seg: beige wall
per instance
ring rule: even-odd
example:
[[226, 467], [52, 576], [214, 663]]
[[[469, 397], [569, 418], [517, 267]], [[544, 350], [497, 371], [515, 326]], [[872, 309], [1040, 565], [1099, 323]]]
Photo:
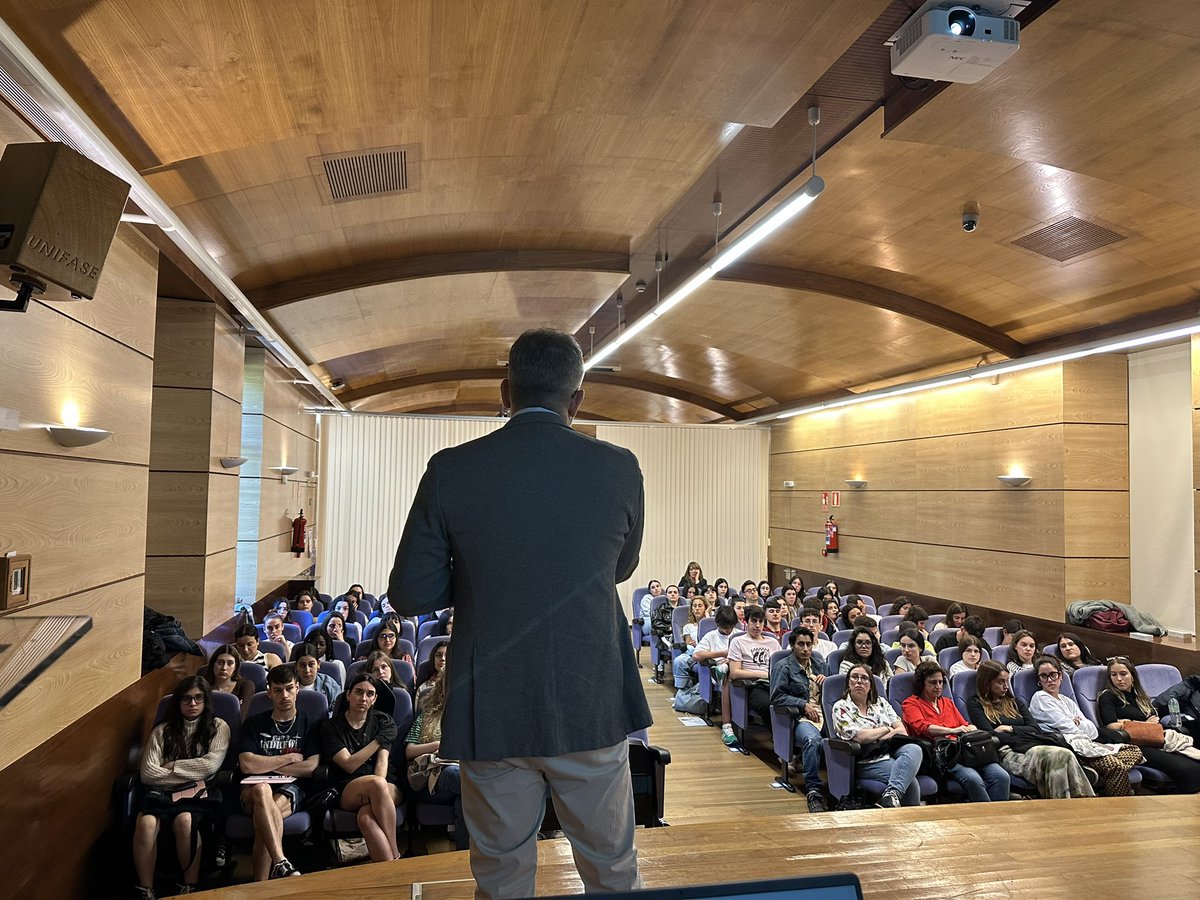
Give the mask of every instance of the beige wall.
[[[291, 523], [302, 508], [310, 525], [316, 524], [316, 482], [307, 478], [307, 472], [316, 472], [318, 455], [318, 427], [316, 418], [302, 409], [315, 401], [292, 385], [295, 376], [262, 349], [246, 348], [243, 402], [242, 456], [249, 458], [241, 470], [238, 521], [237, 586], [239, 598], [248, 604], [278, 592], [287, 581], [309, 569], [313, 562], [307, 554], [299, 558], [291, 553]], [[285, 485], [273, 466], [296, 466], [300, 470]]]
[[237, 324], [213, 303], [159, 298], [158, 303], [148, 511], [146, 603], [150, 607], [180, 619], [195, 638], [208, 632], [231, 615], [235, 588], [238, 491], [238, 470], [221, 467], [219, 457], [240, 455], [242, 377], [244, 342]]
[[[77, 304], [32, 302], [26, 314], [0, 313], [0, 406], [19, 410], [22, 429], [0, 433], [0, 552], [31, 553], [31, 606], [11, 614], [21, 616], [88, 616], [92, 629], [0, 712], [0, 768], [5, 767], [136, 680], [140, 670], [158, 253], [130, 226], [122, 224], [115, 238], [94, 300]], [[82, 425], [112, 430], [112, 437], [88, 447], [66, 449], [54, 442], [40, 424], [61, 422], [66, 404], [75, 404]]]
[[[1096, 598], [1129, 600], [1127, 414], [1127, 370], [1125, 356], [1102, 356], [1005, 376], [996, 383], [968, 383], [789, 420], [772, 429], [770, 485], [770, 562], [949, 599], [1001, 607], [1058, 620], [1068, 601]], [[841, 554], [824, 558], [821, 491], [841, 490], [842, 506], [834, 511], [840, 524]], [[1034, 479], [1026, 488], [1008, 488], [995, 478], [1017, 465]], [[858, 476], [868, 481], [868, 487], [854, 491], [843, 482]], [[784, 480], [797, 483], [794, 489], [784, 490]]]

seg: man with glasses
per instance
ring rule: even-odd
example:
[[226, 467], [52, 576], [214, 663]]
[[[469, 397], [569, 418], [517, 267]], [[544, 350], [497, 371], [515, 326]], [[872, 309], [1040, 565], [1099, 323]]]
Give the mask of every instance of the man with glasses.
[[813, 630], [800, 625], [789, 634], [792, 653], [779, 661], [771, 671], [770, 684], [770, 705], [795, 709], [797, 716], [794, 732], [794, 741], [800, 747], [807, 805], [810, 813], [827, 811], [824, 787], [819, 774], [823, 717], [820, 698], [821, 686], [829, 673], [825, 662], [812, 654], [815, 641]]
[[837, 646], [830, 640], [824, 636], [824, 632], [821, 629], [821, 612], [817, 607], [805, 606], [802, 611], [800, 618], [803, 626], [811, 630], [816, 637], [813, 649], [814, 654], [819, 655], [823, 661], [827, 662], [829, 654], [837, 650]]

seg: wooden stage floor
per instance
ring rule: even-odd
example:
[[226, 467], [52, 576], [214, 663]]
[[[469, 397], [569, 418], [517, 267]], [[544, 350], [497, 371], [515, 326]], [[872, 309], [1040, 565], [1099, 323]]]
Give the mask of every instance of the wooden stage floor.
[[[755, 817], [735, 825], [698, 823], [638, 832], [642, 876], [648, 888], [760, 877], [855, 871], [868, 898], [1089, 898], [1200, 898], [1200, 803], [1195, 796], [1140, 797], [1065, 801], [1013, 801], [1003, 804], [960, 804], [892, 810], [863, 810], [828, 814]], [[434, 900], [467, 900], [473, 896], [467, 852], [451, 852], [317, 873], [255, 885], [242, 885], [203, 895], [226, 898], [324, 898], [367, 895]], [[539, 844], [539, 894], [581, 892], [565, 839]]]

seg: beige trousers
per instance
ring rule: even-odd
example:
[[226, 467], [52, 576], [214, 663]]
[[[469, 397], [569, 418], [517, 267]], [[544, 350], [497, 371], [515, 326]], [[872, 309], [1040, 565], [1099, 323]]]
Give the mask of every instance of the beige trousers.
[[537, 860], [536, 835], [544, 817], [547, 784], [563, 831], [570, 841], [577, 870], [587, 893], [626, 891], [641, 887], [634, 843], [634, 807], [626, 741], [612, 747], [551, 757], [510, 758], [499, 761], [465, 761], [461, 763], [463, 813], [470, 836], [470, 859], [479, 900], [534, 896]]

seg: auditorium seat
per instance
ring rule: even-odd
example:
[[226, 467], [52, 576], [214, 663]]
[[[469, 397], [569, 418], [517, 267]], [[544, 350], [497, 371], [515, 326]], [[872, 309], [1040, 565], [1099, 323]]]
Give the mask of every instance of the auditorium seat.
[[[288, 635], [287, 628], [288, 624], [293, 624], [301, 635], [307, 632], [307, 629], [314, 623], [314, 618], [311, 612], [303, 610], [292, 610], [289, 614], [292, 623], [285, 623], [285, 636]], [[289, 640], [295, 641], [300, 639], [289, 637]]]
[[882, 614], [879, 620], [879, 626], [881, 633], [894, 629], [898, 629], [900, 623], [904, 618], [903, 616]]
[[267, 672], [265, 667], [259, 664], [250, 662], [242, 662], [239, 669], [241, 677], [246, 678], [254, 684], [256, 693], [261, 692], [266, 690], [266, 684]]
[[438, 635], [436, 636], [428, 636], [421, 640], [418, 646], [415, 658], [418, 667], [432, 656], [434, 649], [440, 644], [450, 642], [450, 636]]

